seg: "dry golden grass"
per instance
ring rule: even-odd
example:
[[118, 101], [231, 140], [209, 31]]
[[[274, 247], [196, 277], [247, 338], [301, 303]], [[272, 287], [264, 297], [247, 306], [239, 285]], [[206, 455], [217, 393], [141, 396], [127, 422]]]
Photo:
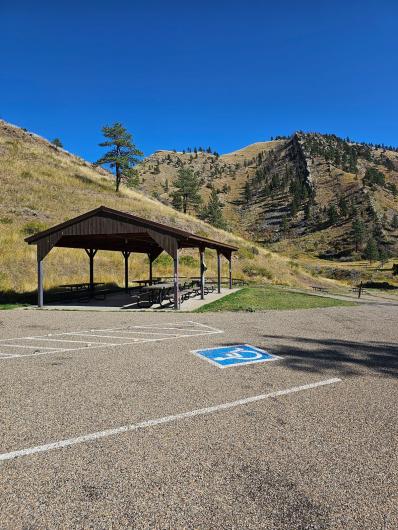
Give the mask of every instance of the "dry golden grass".
[[[57, 149], [46, 141], [0, 121], [0, 180], [2, 187], [2, 199], [0, 205], [0, 291], [25, 292], [36, 288], [36, 262], [35, 247], [26, 245], [24, 238], [31, 233], [41, 230], [102, 205], [175, 226], [205, 236], [237, 245], [241, 248], [233, 260], [234, 276], [266, 283], [275, 283], [296, 286], [305, 286], [312, 282], [310, 275], [297, 266], [292, 267], [289, 259], [270, 252], [230, 233], [215, 229], [193, 217], [182, 214], [137, 192], [124, 188], [119, 194], [115, 194], [112, 176], [79, 158]], [[45, 260], [45, 284], [47, 288], [67, 282], [82, 281], [88, 277], [88, 259], [83, 250], [54, 249]], [[99, 252], [95, 262], [96, 280], [108, 282], [115, 281], [121, 283], [123, 276], [123, 260], [121, 254], [110, 252]], [[134, 254], [130, 260], [130, 278], [145, 278], [149, 272], [146, 257]], [[198, 264], [197, 255], [191, 253], [193, 259], [182, 259], [181, 275], [198, 275]], [[171, 263], [162, 256], [154, 268], [154, 275], [171, 275]], [[210, 276], [216, 272], [215, 253], [209, 252], [207, 258]]]

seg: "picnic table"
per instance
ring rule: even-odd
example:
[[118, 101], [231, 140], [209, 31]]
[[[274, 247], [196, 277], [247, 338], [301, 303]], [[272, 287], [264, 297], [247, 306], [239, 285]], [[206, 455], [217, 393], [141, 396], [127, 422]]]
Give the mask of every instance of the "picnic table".
[[65, 290], [58, 292], [54, 293], [54, 295], [62, 298], [64, 300], [66, 295], [68, 300], [72, 300], [77, 299], [81, 302], [88, 302], [91, 298], [100, 299], [105, 299], [106, 295], [110, 293], [110, 289], [104, 289], [105, 282], [93, 282], [93, 284], [86, 282], [83, 283], [64, 284], [59, 286]]
[[312, 286], [312, 288], [315, 292], [316, 291], [327, 293], [328, 291], [329, 290], [325, 287], [317, 286]]
[[[69, 291], [79, 291], [86, 290], [90, 289], [91, 285], [90, 283], [76, 283], [72, 284], [64, 284], [59, 286]], [[99, 286], [103, 286], [105, 282], [95, 282], [92, 284], [94, 288]]]
[[149, 279], [135, 280], [131, 280], [132, 283], [137, 283], [137, 284], [146, 286], [150, 284], [152, 280], [152, 285], [153, 284], [158, 284], [160, 283], [162, 279], [160, 278], [154, 278], [151, 280]]
[[[142, 303], [147, 304], [150, 306], [156, 304], [162, 305], [164, 301], [168, 301], [170, 303], [174, 303], [174, 283], [170, 282], [162, 282], [154, 285], [150, 285], [139, 288], [139, 291], [131, 292], [131, 298], [134, 299], [134, 303], [140, 308]], [[191, 296], [197, 295], [199, 292], [199, 288], [194, 284], [197, 282], [179, 282], [179, 290], [180, 300], [186, 300]]]

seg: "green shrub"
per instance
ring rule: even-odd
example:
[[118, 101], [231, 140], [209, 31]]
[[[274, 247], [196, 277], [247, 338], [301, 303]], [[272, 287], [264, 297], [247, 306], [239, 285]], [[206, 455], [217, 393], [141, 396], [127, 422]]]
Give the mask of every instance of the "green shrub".
[[267, 269], [264, 267], [254, 267], [250, 265], [247, 265], [242, 269], [244, 273], [245, 274], [250, 277], [263, 277], [269, 280], [272, 280], [274, 276], [273, 276], [272, 272]]
[[170, 255], [165, 252], [164, 252], [155, 260], [154, 264], [155, 263], [158, 265], [166, 267], [172, 265], [173, 261]]
[[199, 265], [199, 261], [192, 256], [188, 255], [185, 256], [181, 256], [180, 259], [180, 264], [183, 265], [190, 267], [200, 266]]
[[25, 224], [22, 228], [22, 233], [27, 236], [29, 236], [45, 230], [49, 227], [44, 223], [40, 221], [36, 220], [32, 220]]

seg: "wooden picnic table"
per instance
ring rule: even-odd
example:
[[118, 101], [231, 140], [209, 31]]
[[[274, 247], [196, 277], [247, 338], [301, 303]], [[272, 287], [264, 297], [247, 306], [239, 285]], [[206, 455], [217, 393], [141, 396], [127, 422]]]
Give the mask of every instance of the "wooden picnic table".
[[[77, 283], [73, 284], [66, 284], [60, 285], [60, 287], [64, 288], [71, 291], [77, 291], [90, 289], [91, 285], [90, 283]], [[97, 286], [103, 286], [105, 282], [95, 282], [92, 284], [94, 288]]]
[[[152, 280], [148, 279], [143, 279], [141, 280], [131, 280], [131, 283], [137, 283], [137, 284], [146, 286], [150, 284]], [[161, 282], [161, 278], [153, 278], [152, 281], [153, 284], [157, 284]]]
[[154, 285], [150, 285], [143, 287], [143, 290], [146, 291], [155, 290], [172, 288], [174, 287], [174, 283], [158, 283]]
[[328, 292], [328, 288], [319, 286], [312, 286], [312, 288], [314, 291], [318, 291], [326, 293]]

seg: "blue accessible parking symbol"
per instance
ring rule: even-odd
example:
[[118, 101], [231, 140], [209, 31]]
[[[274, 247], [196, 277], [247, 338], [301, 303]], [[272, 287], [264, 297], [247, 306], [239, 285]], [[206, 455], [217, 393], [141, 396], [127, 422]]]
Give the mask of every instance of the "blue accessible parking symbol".
[[280, 358], [263, 350], [247, 344], [240, 344], [226, 347], [220, 347], [197, 350], [191, 352], [203, 358], [221, 368], [245, 364], [249, 364], [275, 360]]

